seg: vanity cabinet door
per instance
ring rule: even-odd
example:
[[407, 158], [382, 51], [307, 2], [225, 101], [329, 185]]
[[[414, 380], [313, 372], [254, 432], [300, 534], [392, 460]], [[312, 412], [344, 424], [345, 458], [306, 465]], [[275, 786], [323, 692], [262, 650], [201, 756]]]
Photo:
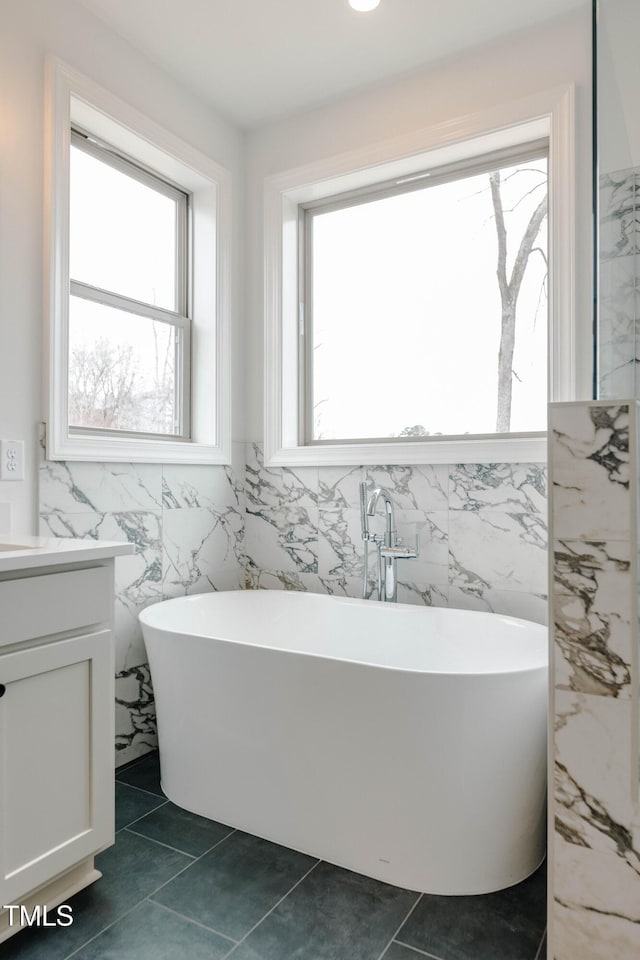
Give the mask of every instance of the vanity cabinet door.
[[113, 663], [111, 630], [56, 641], [0, 655], [0, 904], [20, 903], [23, 896], [113, 841], [114, 828], [113, 765]]

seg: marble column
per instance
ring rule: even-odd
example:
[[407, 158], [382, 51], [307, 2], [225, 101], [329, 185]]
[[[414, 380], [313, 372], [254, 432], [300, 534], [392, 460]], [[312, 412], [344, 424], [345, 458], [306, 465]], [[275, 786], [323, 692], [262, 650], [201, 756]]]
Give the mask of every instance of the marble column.
[[551, 889], [549, 955], [557, 960], [625, 960], [640, 955], [640, 819], [638, 801], [638, 402], [600, 401], [551, 405], [550, 419], [550, 621], [553, 625], [552, 698], [554, 778], [551, 793]]

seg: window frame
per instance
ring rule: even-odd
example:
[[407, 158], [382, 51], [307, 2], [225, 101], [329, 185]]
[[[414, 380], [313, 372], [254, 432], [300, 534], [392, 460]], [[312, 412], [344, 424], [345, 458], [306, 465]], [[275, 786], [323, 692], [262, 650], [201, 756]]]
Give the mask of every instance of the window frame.
[[191, 322], [188, 299], [190, 267], [189, 231], [190, 197], [184, 190], [149, 170], [77, 126], [72, 125], [70, 145], [176, 202], [175, 259], [175, 279], [176, 293], [173, 310], [161, 307], [100, 287], [69, 277], [69, 291], [72, 296], [166, 324], [174, 329], [175, 372], [174, 399], [175, 420], [173, 434], [90, 427], [68, 423], [70, 435], [101, 436], [122, 436], [148, 438], [190, 440], [190, 414]]
[[299, 296], [300, 206], [353, 190], [360, 190], [385, 181], [413, 176], [423, 171], [541, 139], [549, 139], [549, 401], [575, 400], [578, 375], [576, 355], [575, 268], [575, 89], [571, 84], [386, 141], [266, 178], [264, 188], [265, 244], [265, 355], [265, 462], [269, 466], [493, 462], [545, 462], [547, 432], [463, 437], [404, 438], [400, 441], [327, 442], [308, 445], [300, 443], [300, 379], [298, 375], [299, 335], [304, 319]]
[[[519, 145], [476, 156], [429, 170], [421, 170], [409, 176], [393, 179], [325, 198], [313, 200], [299, 205], [299, 235], [300, 239], [299, 280], [300, 309], [304, 320], [300, 323], [298, 372], [299, 384], [299, 436], [303, 446], [324, 446], [338, 443], [351, 444], [377, 443], [394, 445], [405, 441], [402, 437], [353, 437], [336, 440], [322, 440], [313, 437], [313, 284], [313, 217], [382, 199], [428, 189], [520, 163], [545, 158], [548, 167], [549, 151], [548, 136]], [[502, 434], [487, 434], [481, 436], [501, 438]]]
[[[45, 281], [44, 420], [46, 424], [46, 458], [54, 460], [230, 464], [231, 460], [231, 201], [231, 176], [229, 171], [56, 57], [46, 58]], [[184, 347], [191, 364], [185, 388], [190, 398], [190, 414], [184, 436], [100, 431], [89, 428], [70, 428], [68, 418], [69, 277], [69, 179], [71, 128], [77, 128], [131, 160], [135, 165], [172, 184], [190, 197], [191, 209], [187, 224], [187, 245], [192, 251], [184, 297], [191, 326], [190, 343]]]

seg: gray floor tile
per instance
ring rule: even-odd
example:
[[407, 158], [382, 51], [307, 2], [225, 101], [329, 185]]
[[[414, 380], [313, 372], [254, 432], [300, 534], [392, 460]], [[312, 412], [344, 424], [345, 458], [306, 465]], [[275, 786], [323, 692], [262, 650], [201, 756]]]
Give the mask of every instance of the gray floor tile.
[[536, 959], [537, 960], [546, 960], [547, 956], [547, 935], [546, 930], [541, 942]]
[[232, 942], [213, 933], [146, 900], [125, 917], [97, 937], [75, 954], [72, 960], [153, 960], [221, 960], [232, 946]]
[[166, 799], [149, 793], [124, 783], [116, 781], [115, 788], [115, 830], [119, 830], [142, 817], [163, 804], [167, 803]]
[[378, 960], [382, 951], [418, 898], [419, 894], [383, 883], [323, 862], [319, 864], [247, 938], [232, 954], [230, 960], [346, 960]]
[[134, 824], [132, 830], [149, 838], [166, 844], [193, 856], [199, 857], [226, 836], [233, 832], [233, 828], [229, 827], [187, 811], [169, 802], [168, 802]]
[[69, 902], [73, 908], [73, 923], [70, 927], [34, 928], [21, 932], [1, 946], [2, 960], [61, 960], [120, 917], [188, 864], [193, 862], [192, 858], [130, 833], [126, 829], [117, 834], [116, 844], [96, 857], [96, 865], [103, 873], [102, 878], [72, 898]]
[[425, 954], [410, 947], [398, 943], [394, 941], [389, 947], [382, 958], [382, 960], [433, 960]]
[[157, 751], [153, 751], [126, 767], [116, 771], [116, 781], [129, 784], [151, 793], [164, 797], [160, 783], [160, 774], [159, 755]]
[[534, 875], [518, 885], [495, 893], [479, 896], [452, 897], [424, 895], [417, 907], [397, 935], [397, 940], [446, 960], [535, 960], [546, 923], [546, 864], [543, 864]]
[[316, 862], [314, 858], [238, 831], [228, 837], [155, 895], [153, 899], [177, 912], [235, 940], [241, 939], [293, 886]]

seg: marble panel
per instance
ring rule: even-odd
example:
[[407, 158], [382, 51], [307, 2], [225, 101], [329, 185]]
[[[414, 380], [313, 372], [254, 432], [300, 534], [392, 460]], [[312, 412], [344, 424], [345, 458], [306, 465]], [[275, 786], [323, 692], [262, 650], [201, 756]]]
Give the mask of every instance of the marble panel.
[[449, 607], [448, 585], [440, 583], [434, 584], [421, 582], [414, 582], [411, 578], [411, 571], [399, 569], [398, 574], [397, 601], [401, 603], [439, 607]]
[[[351, 507], [338, 508], [334, 505], [327, 509], [321, 507], [318, 511], [318, 574], [324, 577], [358, 577], [362, 575], [365, 544], [361, 535], [361, 520], [360, 511]], [[370, 563], [373, 562], [374, 549], [370, 546]]]
[[629, 404], [604, 404], [600, 405], [574, 404], [551, 407], [551, 458], [554, 504], [554, 534], [556, 538], [595, 540], [628, 540], [631, 521], [629, 489], [630, 477], [629, 450]]
[[279, 508], [254, 507], [249, 502], [246, 518], [246, 539], [245, 543], [247, 560], [250, 569], [280, 574], [318, 573], [318, 507], [307, 507], [296, 504], [284, 504]]
[[243, 509], [243, 492], [231, 468], [220, 466], [172, 464], [163, 466], [162, 479], [162, 501], [164, 509], [173, 509], [197, 507], [216, 508], [228, 506]]
[[[555, 831], [566, 843], [618, 857], [640, 876], [640, 853], [633, 837], [634, 804], [632, 800], [631, 767], [632, 763], [631, 702], [561, 690], [555, 692]], [[557, 885], [557, 893], [562, 895], [562, 886]]]
[[600, 343], [617, 338], [633, 336], [637, 331], [637, 323], [638, 319], [636, 310], [637, 284], [637, 267], [635, 255], [629, 255], [600, 263], [599, 272], [598, 302], [599, 336]]
[[252, 510], [256, 507], [276, 509], [291, 505], [302, 509], [316, 507], [318, 500], [318, 467], [265, 467], [261, 444], [246, 444], [245, 489], [248, 509]]
[[243, 561], [244, 525], [242, 514], [234, 507], [208, 508], [195, 506], [187, 509], [164, 510], [163, 518], [163, 597], [171, 597], [225, 588], [230, 581], [241, 585], [241, 569]]
[[365, 478], [365, 469], [359, 466], [351, 467], [327, 467], [321, 466], [318, 472], [318, 507], [327, 512], [331, 510], [360, 510], [360, 484]]
[[157, 748], [157, 738], [153, 692], [148, 664], [143, 664], [118, 672], [115, 679], [116, 697], [116, 765], [120, 766]]
[[144, 512], [159, 512], [162, 505], [162, 467], [156, 464], [96, 463], [45, 461], [39, 465], [39, 511], [41, 515], [56, 513], [72, 514], [79, 513]]
[[630, 698], [632, 691], [631, 687], [632, 641], [636, 642], [636, 632], [631, 626], [633, 596], [630, 560], [630, 544], [624, 541], [594, 542], [564, 540], [554, 543], [553, 605], [555, 628], [555, 645], [556, 687], [611, 697]]
[[554, 877], [556, 892], [551, 914], [553, 953], [554, 960], [629, 960], [640, 955], [640, 881], [637, 870], [619, 857], [566, 842], [560, 837], [555, 842]]
[[384, 486], [393, 495], [395, 510], [416, 510], [428, 512], [448, 509], [448, 484], [449, 466], [440, 465], [384, 465], [365, 467], [365, 477], [370, 491], [376, 486]]
[[489, 589], [512, 590], [539, 595], [546, 595], [547, 585], [546, 523], [541, 514], [507, 513], [487, 510], [481, 512], [454, 510], [449, 513], [449, 584], [481, 598]]
[[599, 187], [599, 254], [601, 261], [638, 252], [638, 226], [636, 220], [636, 200], [638, 187], [636, 174], [633, 168], [601, 176]]
[[486, 510], [497, 510], [509, 513], [546, 513], [547, 499], [546, 465], [541, 464], [501, 464], [459, 464], [451, 467], [449, 486], [449, 507], [453, 510], [481, 511]]
[[480, 593], [472, 587], [467, 588], [451, 585], [448, 591], [450, 608], [478, 610], [527, 620], [544, 625], [548, 623], [548, 601], [545, 594], [536, 594], [514, 590], [503, 590], [484, 588]]
[[638, 377], [640, 360], [637, 355], [638, 346], [634, 336], [618, 338], [612, 341], [601, 341], [599, 347], [599, 394], [601, 400], [613, 400], [623, 397], [630, 397], [635, 395], [636, 383]]

